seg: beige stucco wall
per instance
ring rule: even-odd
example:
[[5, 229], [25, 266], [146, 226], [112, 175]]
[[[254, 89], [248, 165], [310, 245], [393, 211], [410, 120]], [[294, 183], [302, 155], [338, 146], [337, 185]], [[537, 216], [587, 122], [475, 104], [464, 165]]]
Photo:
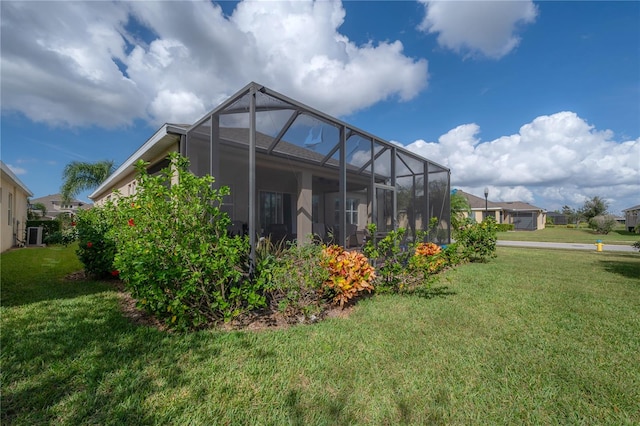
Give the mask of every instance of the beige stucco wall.
[[[118, 191], [122, 196], [126, 196], [134, 194], [136, 189], [136, 169], [132, 166], [127, 174], [126, 174], [113, 184], [97, 198], [93, 200], [96, 206], [103, 205], [107, 200], [114, 199], [117, 195], [113, 192]], [[172, 152], [176, 151], [176, 147], [172, 147], [153, 158], [149, 163], [151, 166], [164, 159]]]
[[[1, 176], [0, 193], [0, 253], [14, 246], [14, 235], [17, 234], [19, 240], [25, 240], [25, 227], [27, 218], [28, 200], [28, 194], [7, 175], [3, 171]], [[12, 200], [11, 207], [11, 218], [9, 215], [9, 200], [10, 196]]]

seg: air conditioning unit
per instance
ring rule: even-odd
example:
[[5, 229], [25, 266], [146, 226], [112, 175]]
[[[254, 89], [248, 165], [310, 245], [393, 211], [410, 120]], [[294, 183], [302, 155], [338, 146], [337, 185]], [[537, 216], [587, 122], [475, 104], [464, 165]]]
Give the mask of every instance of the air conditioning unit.
[[42, 240], [43, 228], [41, 227], [28, 227], [27, 230], [27, 245], [30, 246], [41, 246], [42, 244]]

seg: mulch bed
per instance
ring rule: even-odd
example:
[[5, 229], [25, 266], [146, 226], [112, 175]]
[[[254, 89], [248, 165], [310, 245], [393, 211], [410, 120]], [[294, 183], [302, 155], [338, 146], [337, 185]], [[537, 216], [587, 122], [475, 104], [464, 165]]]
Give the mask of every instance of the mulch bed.
[[[325, 318], [347, 318], [353, 309], [353, 305], [342, 308], [328, 304], [321, 312], [308, 318], [302, 316], [280, 311], [276, 309], [267, 309], [246, 314], [226, 323], [218, 324], [217, 329], [228, 331], [235, 331], [239, 330], [256, 331], [271, 329], [284, 329], [297, 324], [308, 324], [318, 322]], [[130, 293], [125, 290], [124, 283], [117, 278], [96, 280], [111, 285], [116, 291], [123, 315], [136, 325], [153, 327], [163, 331], [171, 332], [170, 328], [156, 317], [137, 307], [137, 300], [132, 297]], [[80, 281], [95, 280], [83, 271], [77, 271], [66, 276], [65, 281]]]

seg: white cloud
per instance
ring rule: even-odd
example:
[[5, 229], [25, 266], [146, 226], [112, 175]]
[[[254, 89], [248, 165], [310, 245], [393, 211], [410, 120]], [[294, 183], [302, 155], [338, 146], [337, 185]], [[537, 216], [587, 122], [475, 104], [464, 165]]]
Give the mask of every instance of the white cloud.
[[599, 131], [572, 112], [561, 112], [551, 115], [539, 117], [521, 127], [519, 133], [484, 142], [477, 138], [481, 128], [475, 124], [467, 124], [459, 126], [440, 137], [437, 143], [417, 140], [406, 148], [451, 168], [452, 186], [481, 195], [485, 186], [489, 186], [492, 200], [538, 202], [540, 207], [551, 209], [559, 208], [564, 204], [579, 206], [588, 198], [598, 195], [610, 200], [612, 210], [619, 211], [626, 207], [624, 203], [633, 203], [640, 192], [640, 138], [626, 141], [615, 141], [612, 131]]
[[257, 81], [334, 115], [348, 114], [390, 97], [409, 101], [427, 86], [427, 60], [407, 57], [399, 40], [358, 46], [338, 31], [346, 16], [340, 1], [248, 1], [239, 3], [231, 16], [225, 16], [217, 4], [202, 2], [1, 2], [3, 48], [1, 53], [3, 110], [21, 111], [32, 120], [56, 125], [117, 127], [142, 119], [156, 124], [168, 121], [191, 122], [250, 81]]
[[419, 0], [425, 7], [425, 17], [418, 28], [423, 31], [438, 34], [437, 39], [440, 46], [468, 55], [482, 55], [490, 58], [499, 59], [513, 50], [519, 44], [520, 39], [516, 34], [519, 25], [531, 23], [535, 21], [537, 14], [537, 9], [531, 0], [506, 1], [488, 1], [484, 0], [466, 1], [441, 1]]
[[13, 164], [7, 164], [7, 167], [16, 175], [23, 175], [27, 174], [27, 170], [21, 167], [12, 165]]

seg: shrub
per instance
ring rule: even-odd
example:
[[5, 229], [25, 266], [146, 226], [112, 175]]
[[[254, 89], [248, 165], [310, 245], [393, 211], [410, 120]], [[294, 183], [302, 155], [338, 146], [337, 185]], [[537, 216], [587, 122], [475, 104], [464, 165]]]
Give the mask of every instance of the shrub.
[[314, 244], [300, 245], [295, 244], [284, 247], [275, 246], [267, 240], [262, 240], [257, 248], [256, 273], [256, 278], [266, 290], [267, 298], [272, 310], [281, 312], [288, 322], [304, 322], [311, 321], [322, 313], [324, 304], [321, 291], [323, 283], [329, 279], [329, 271], [319, 261], [323, 255], [323, 247]]
[[322, 265], [329, 271], [329, 278], [323, 283], [324, 288], [333, 298], [334, 303], [338, 304], [342, 307], [361, 292], [366, 291], [371, 292], [374, 288], [372, 283], [376, 276], [374, 268], [370, 265], [366, 256], [356, 251], [346, 251], [343, 247], [336, 245], [332, 245], [323, 249]]
[[496, 228], [497, 232], [502, 232], [513, 231], [514, 229], [514, 224], [507, 224], [501, 223], [503, 224], [496, 224]]
[[214, 178], [210, 176], [198, 177], [188, 171], [188, 160], [174, 153], [170, 155], [171, 165], [156, 176], [149, 176], [142, 161], [137, 163], [138, 177], [137, 193], [120, 199], [117, 206], [113, 231], [117, 249], [114, 265], [127, 287], [145, 309], [166, 321], [170, 326], [180, 328], [197, 328], [207, 323], [230, 319], [245, 311], [267, 306], [262, 281], [248, 279], [247, 271], [249, 246], [247, 237], [231, 237], [226, 232], [231, 219], [220, 209], [223, 197], [229, 194], [229, 187], [213, 188]]
[[51, 235], [56, 232], [61, 232], [61, 223], [56, 220], [26, 220], [26, 228], [31, 227], [43, 227], [43, 243], [47, 236]]
[[589, 228], [595, 230], [596, 233], [601, 234], [607, 234], [614, 229], [617, 224], [615, 217], [611, 215], [601, 215], [593, 217], [589, 220], [588, 224]]
[[67, 246], [77, 240], [78, 236], [78, 232], [76, 226], [72, 226], [62, 231], [57, 231], [49, 235], [43, 239], [43, 242], [48, 245], [59, 244]]
[[490, 258], [495, 257], [497, 234], [497, 227], [494, 218], [488, 218], [480, 223], [475, 223], [468, 219], [459, 231], [457, 241], [461, 249], [463, 260], [478, 261], [486, 261]]
[[633, 243], [632, 246], [637, 249], [640, 250], [640, 241], [637, 241]]
[[111, 204], [105, 207], [95, 207], [89, 210], [82, 210], [77, 213], [75, 229], [77, 230], [78, 248], [76, 252], [80, 260], [84, 266], [85, 272], [96, 277], [103, 277], [111, 275], [114, 270], [114, 260], [116, 249], [115, 243], [111, 234], [112, 224], [111, 226], [114, 206]]
[[[406, 232], [402, 227], [397, 230], [388, 232], [386, 236], [379, 241], [376, 242], [374, 238], [368, 240], [363, 248], [363, 253], [372, 261], [378, 272], [376, 282], [376, 291], [383, 293], [386, 292], [398, 292], [404, 278], [404, 274], [410, 258], [413, 253], [409, 249], [403, 242]], [[375, 224], [369, 224], [367, 229], [370, 235], [375, 235], [377, 228]], [[423, 237], [423, 234], [416, 237], [419, 238]]]

